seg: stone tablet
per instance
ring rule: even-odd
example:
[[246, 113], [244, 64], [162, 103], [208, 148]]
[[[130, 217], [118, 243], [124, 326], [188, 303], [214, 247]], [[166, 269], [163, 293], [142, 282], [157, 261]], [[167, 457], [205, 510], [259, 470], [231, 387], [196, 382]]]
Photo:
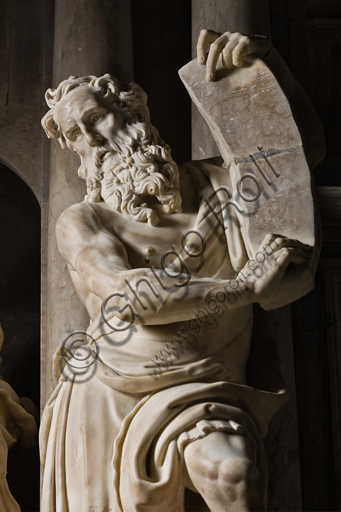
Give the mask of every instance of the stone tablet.
[[[244, 211], [239, 217], [247, 252], [250, 259], [254, 256], [267, 233], [275, 233], [298, 240], [315, 248], [315, 215], [310, 173], [302, 144], [302, 140], [287, 99], [276, 79], [264, 62], [258, 58], [249, 58], [249, 62], [242, 67], [229, 70], [223, 69], [220, 56], [217, 66], [216, 78], [214, 82], [207, 82], [205, 78], [206, 67], [199, 65], [195, 59], [183, 67], [179, 73], [193, 101], [210, 127], [232, 181], [234, 199], [238, 201]], [[309, 263], [309, 271], [313, 271], [316, 264], [316, 249]], [[304, 293], [295, 293], [295, 299], [307, 292], [309, 287], [305, 287]], [[293, 268], [293, 279], [298, 270]], [[312, 278], [310, 288], [314, 287]]]

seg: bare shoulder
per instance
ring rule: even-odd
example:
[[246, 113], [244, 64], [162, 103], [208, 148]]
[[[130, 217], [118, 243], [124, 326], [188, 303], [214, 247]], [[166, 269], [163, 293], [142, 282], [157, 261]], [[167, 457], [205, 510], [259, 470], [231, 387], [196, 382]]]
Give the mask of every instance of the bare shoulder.
[[86, 202], [73, 205], [64, 211], [59, 218], [56, 225], [56, 235], [58, 248], [63, 257], [66, 259], [69, 254], [85, 245], [90, 244], [98, 232], [102, 228], [100, 220], [95, 210], [90, 203], [84, 203]]
[[87, 223], [91, 218], [96, 216], [94, 211], [90, 203], [81, 202], [83, 203], [78, 203], [71, 206], [65, 210], [63, 212], [60, 216], [58, 220], [56, 225], [58, 230], [64, 227], [70, 227], [76, 224], [81, 223]]
[[97, 210], [92, 203], [81, 202], [71, 206], [64, 211], [59, 218], [56, 225], [56, 231], [57, 239], [68, 234], [72, 234], [74, 237], [78, 232], [83, 236], [91, 231], [98, 232], [98, 230], [103, 229], [103, 223], [101, 220]]
[[122, 243], [116, 238], [114, 227], [116, 214], [101, 205], [101, 203], [88, 203], [84, 202], [73, 205], [64, 211], [57, 222], [56, 229], [56, 235], [58, 248], [61, 255], [67, 262], [71, 268], [75, 268], [76, 262], [79, 255], [83, 252], [91, 251], [95, 250], [107, 255], [123, 257], [124, 262], [127, 258], [125, 249]]

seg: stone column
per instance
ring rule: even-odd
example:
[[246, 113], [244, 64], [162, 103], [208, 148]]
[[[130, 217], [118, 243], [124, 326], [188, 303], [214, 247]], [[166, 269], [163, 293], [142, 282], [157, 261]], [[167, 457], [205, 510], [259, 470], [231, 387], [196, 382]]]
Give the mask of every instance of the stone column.
[[[196, 46], [201, 28], [206, 28], [221, 33], [228, 31], [233, 32], [239, 32], [247, 34], [256, 34], [263, 35], [270, 38], [270, 24], [268, 0], [212, 0], [209, 2], [206, 0], [192, 0], [192, 58], [196, 58]], [[219, 155], [219, 151], [206, 123], [194, 105], [192, 107], [192, 159], [201, 159], [208, 158]]]
[[[96, 0], [71, 0], [67, 1], [55, 0], [55, 23], [53, 73], [53, 88], [71, 75], [101, 75], [105, 73], [111, 73], [125, 83], [133, 80], [133, 64], [131, 14], [130, 0]], [[86, 330], [89, 322], [87, 312], [76, 295], [65, 263], [58, 252], [55, 235], [55, 225], [61, 213], [72, 204], [82, 201], [86, 191], [85, 182], [78, 177], [79, 160], [72, 152], [61, 149], [58, 142], [54, 140], [51, 144], [48, 231], [47, 278], [47, 294], [46, 315], [42, 320], [45, 325], [46, 338], [43, 342], [46, 348], [45, 363], [42, 369], [42, 405], [46, 402], [54, 386], [51, 363], [56, 348], [61, 345], [65, 338], [74, 331]]]

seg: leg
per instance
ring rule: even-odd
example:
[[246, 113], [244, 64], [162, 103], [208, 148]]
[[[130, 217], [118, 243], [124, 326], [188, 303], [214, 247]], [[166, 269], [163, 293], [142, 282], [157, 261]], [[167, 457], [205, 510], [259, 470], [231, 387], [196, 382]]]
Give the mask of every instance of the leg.
[[263, 511], [261, 477], [253, 455], [253, 442], [246, 437], [225, 432], [212, 432], [207, 437], [195, 441], [186, 447], [184, 454], [187, 471], [188, 487], [197, 491], [203, 498], [212, 512], [254, 512]]

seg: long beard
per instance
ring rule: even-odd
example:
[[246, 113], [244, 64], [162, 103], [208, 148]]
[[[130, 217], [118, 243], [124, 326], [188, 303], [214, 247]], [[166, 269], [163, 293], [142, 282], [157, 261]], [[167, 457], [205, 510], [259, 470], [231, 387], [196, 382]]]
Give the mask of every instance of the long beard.
[[[81, 177], [86, 178], [88, 194], [85, 199], [90, 202], [97, 202], [104, 200], [109, 206], [129, 219], [140, 222], [146, 222], [153, 226], [157, 225], [159, 220], [154, 210], [145, 203], [146, 197], [154, 196], [163, 204], [166, 213], [181, 212], [181, 205], [182, 201], [179, 190], [179, 173], [176, 163], [171, 159], [170, 148], [161, 141], [155, 128], [145, 123], [135, 123], [129, 132], [130, 140], [121, 141], [117, 140], [113, 141], [108, 145], [95, 150], [91, 167], [91, 173], [88, 166], [81, 166], [78, 172]], [[156, 137], [159, 144], [154, 143]]]

